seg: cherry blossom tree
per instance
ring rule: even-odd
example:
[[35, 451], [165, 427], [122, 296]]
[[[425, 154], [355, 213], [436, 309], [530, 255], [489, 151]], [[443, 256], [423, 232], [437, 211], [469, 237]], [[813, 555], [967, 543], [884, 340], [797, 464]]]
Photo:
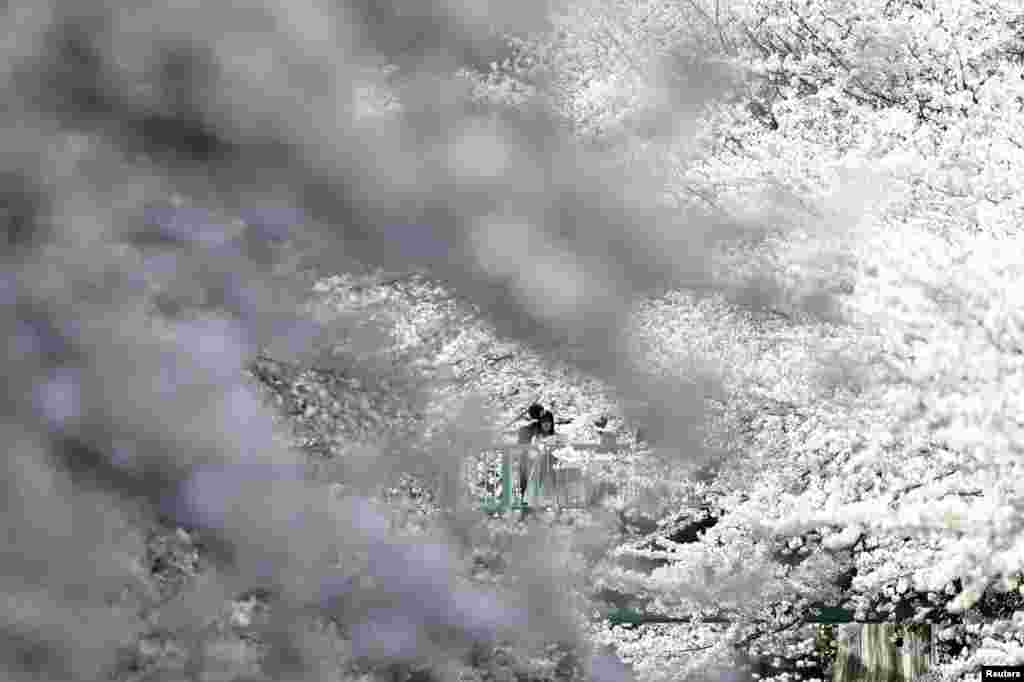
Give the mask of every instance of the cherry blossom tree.
[[[2, 31], [4, 227], [0, 314], [9, 329], [4, 417], [8, 545], [0, 563], [1, 627], [17, 653], [0, 661], [12, 678], [97, 679], [110, 671], [148, 676], [159, 658], [183, 676], [258, 674], [315, 680], [424, 667], [451, 679], [550, 647], [538, 677], [585, 668], [591, 679], [629, 679], [608, 646], [646, 680], [732, 675], [770, 654], [806, 663], [814, 656], [813, 617], [841, 608], [861, 619], [934, 621], [955, 660], [940, 671], [952, 680], [984, 662], [1019, 662], [1018, 389], [1022, 82], [1020, 9], [1008, 0], [911, 2], [632, 2], [583, 0], [542, 3], [256, 3], [210, 9], [158, 3], [132, 13], [105, 6], [7, 3]], [[439, 513], [428, 480], [484, 446], [534, 391], [541, 375], [545, 399], [582, 424], [594, 412], [656, 423], [662, 441], [630, 471], [645, 492], [638, 504], [546, 516], [543, 523]], [[692, 621], [630, 631], [593, 616], [595, 589], [627, 596], [656, 614]], [[716, 522], [695, 539], [673, 540], [692, 506], [714, 509]], [[251, 389], [254, 374], [300, 426], [291, 434]], [[240, 641], [251, 625], [261, 637], [260, 656]]]
[[[781, 302], [766, 296], [766, 311], [798, 326], [759, 316], [722, 324], [727, 333], [704, 342], [715, 315], [734, 315], [725, 301], [694, 326], [643, 320], [661, 368], [685, 364], [697, 345], [725, 369], [733, 450], [746, 453], [720, 468], [716, 482], [730, 514], [699, 547], [645, 554], [671, 563], [647, 577], [613, 570], [608, 577], [624, 588], [673, 595], [672, 608], [683, 612], [705, 604], [728, 605], [741, 593], [754, 614], [767, 606], [738, 585], [772, 585], [763, 591], [800, 607], [845, 596], [865, 619], [875, 613], [949, 621], [1000, 585], [1011, 590], [1020, 567], [1004, 558], [1014, 545], [1012, 475], [1004, 469], [1013, 458], [1015, 334], [1012, 294], [1017, 275], [1015, 226], [1019, 223], [1020, 117], [1019, 9], [1008, 3], [827, 3], [756, 2], [725, 5], [580, 3], [566, 10], [569, 27], [517, 44], [529, 56], [493, 69], [486, 82], [550, 93], [565, 120], [586, 136], [630, 151], [651, 151], [642, 161], [671, 194], [692, 196], [734, 214], [769, 213], [790, 228], [782, 238], [724, 254], [720, 264], [734, 274], [752, 266], [784, 273], [792, 299], [831, 288], [843, 303], [826, 311], [843, 324], [809, 324]], [[656, 108], [659, 65], [701, 41], [703, 52], [730, 66], [730, 95], [716, 101], [687, 132], [645, 147], [628, 123]], [[747, 571], [725, 590], [703, 593], [695, 586], [721, 583], [731, 557], [742, 557]], [[707, 22], [703, 36], [687, 33], [683, 16], [692, 9]], [[543, 79], [544, 65], [574, 63], [561, 78]], [[961, 637], [969, 626], [955, 625], [944, 637]]]

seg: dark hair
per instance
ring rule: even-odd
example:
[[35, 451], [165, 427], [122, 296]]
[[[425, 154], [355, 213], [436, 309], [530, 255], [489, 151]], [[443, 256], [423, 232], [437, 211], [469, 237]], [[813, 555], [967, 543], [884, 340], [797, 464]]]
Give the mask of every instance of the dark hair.
[[539, 421], [542, 426], [545, 423], [550, 423], [552, 431], [554, 431], [554, 417], [552, 411], [546, 410], [539, 416]]
[[534, 404], [530, 405], [527, 412], [530, 418], [534, 420], [538, 420], [542, 418], [545, 412], [546, 412], [541, 404]]

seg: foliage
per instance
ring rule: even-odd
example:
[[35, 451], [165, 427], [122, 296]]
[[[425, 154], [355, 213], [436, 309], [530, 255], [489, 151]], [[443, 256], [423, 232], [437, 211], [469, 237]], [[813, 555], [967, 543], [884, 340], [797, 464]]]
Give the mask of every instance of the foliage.
[[[782, 224], [801, 227], [778, 240], [723, 254], [722, 267], [737, 273], [754, 262], [786, 272], [789, 299], [831, 286], [842, 304], [829, 312], [840, 324], [800, 323], [781, 300], [764, 301], [772, 317], [734, 312], [724, 300], [678, 297], [640, 311], [641, 354], [661, 370], [684, 374], [711, 362], [724, 370], [726, 451], [745, 453], [718, 468], [716, 482], [729, 515], [698, 547], [644, 555], [671, 562], [648, 577], [615, 573], [619, 586], [671, 594], [673, 607], [710, 603], [728, 609], [742, 583], [763, 585], [775, 573], [772, 593], [800, 604], [823, 597], [852, 600], [867, 618], [887, 614], [956, 620], [999, 576], [1016, 574], [1013, 468], [1016, 305], [1007, 298], [1019, 276], [1015, 231], [1019, 220], [1020, 144], [1019, 8], [1010, 3], [799, 3], [766, 1], [702, 9], [697, 3], [572, 3], [555, 31], [516, 44], [531, 57], [529, 79], [564, 62], [573, 68], [541, 83], [567, 120], [582, 136], [613, 145], [630, 164], [644, 163], [677, 198], [686, 195], [737, 214], [774, 211]], [[702, 53], [731, 64], [729, 87], [688, 128], [650, 144], [629, 123], [658, 109], [661, 68], [702, 39]], [[700, 574], [742, 556], [747, 573], [734, 584]], [[712, 29], [697, 37], [683, 15], [698, 12]], [[511, 63], [492, 77], [527, 80], [526, 71]], [[852, 569], [850, 593], [831, 584]], [[719, 588], [711, 597], [696, 588], [709, 582]], [[960, 594], [957, 600], [934, 597], [948, 589]]]
[[[110, 7], [7, 3], [0, 75], [5, 87], [0, 320], [8, 331], [3, 418], [7, 546], [0, 561], [1, 629], [14, 645], [0, 665], [11, 679], [99, 679], [114, 664], [115, 674], [330, 679], [378, 675], [679, 680], [745, 669], [784, 677], [814, 664], [814, 634], [802, 624], [815, 608], [854, 608], [860, 618], [939, 622], [947, 680], [990, 662], [1021, 662], [1019, 510], [1021, 197], [1022, 13], [1010, 0], [649, 2], [567, 0], [555, 4], [426, 3], [421, 7], [255, 3], [202, 9], [158, 2], [132, 13]], [[594, 440], [593, 416], [613, 415], [620, 437], [640, 422], [661, 440], [649, 454], [619, 458], [643, 493], [638, 504], [523, 519], [485, 519], [451, 509], [444, 487], [456, 464], [485, 447], [533, 399], [555, 406], [570, 439]], [[593, 592], [630, 596], [658, 614], [693, 616], [693, 624], [627, 630], [591, 620]], [[713, 506], [719, 521], [685, 543], [670, 539], [690, 508]], [[478, 57], [498, 24], [509, 48], [484, 71]]]

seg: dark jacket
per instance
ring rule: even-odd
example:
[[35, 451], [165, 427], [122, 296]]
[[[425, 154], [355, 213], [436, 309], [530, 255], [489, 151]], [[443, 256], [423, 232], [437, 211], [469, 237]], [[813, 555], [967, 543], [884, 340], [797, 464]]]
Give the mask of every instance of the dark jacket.
[[[546, 438], [554, 435], [554, 418], [551, 412], [546, 411], [540, 419], [532, 421], [518, 430], [518, 444], [527, 444], [531, 443], [534, 437]], [[545, 421], [551, 422], [552, 430], [546, 434], [543, 430], [541, 423]]]

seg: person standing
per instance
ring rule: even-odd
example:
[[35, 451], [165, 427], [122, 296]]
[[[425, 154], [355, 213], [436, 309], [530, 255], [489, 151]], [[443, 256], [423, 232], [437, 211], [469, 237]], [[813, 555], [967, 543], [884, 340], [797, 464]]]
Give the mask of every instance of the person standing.
[[528, 444], [532, 442], [533, 438], [540, 433], [540, 418], [544, 415], [545, 411], [542, 405], [534, 403], [529, 407], [526, 414], [530, 417], [530, 422], [517, 430], [517, 439], [519, 444]]
[[549, 410], [543, 410], [538, 419], [538, 436], [541, 438], [548, 438], [554, 435], [555, 419], [553, 413]]
[[522, 446], [519, 455], [518, 488], [521, 500], [525, 499], [530, 469], [530, 446], [541, 433], [541, 418], [546, 412], [541, 404], [534, 403], [528, 408], [527, 413], [531, 421], [519, 429], [517, 433], [517, 443]]
[[[533, 464], [532, 478], [536, 481], [537, 492], [550, 492], [553, 488], [555, 482], [554, 475], [554, 466], [558, 461], [546, 447]], [[555, 436], [555, 419], [553, 413], [549, 410], [544, 410], [537, 421], [537, 432], [534, 438], [534, 442], [550, 439]]]

